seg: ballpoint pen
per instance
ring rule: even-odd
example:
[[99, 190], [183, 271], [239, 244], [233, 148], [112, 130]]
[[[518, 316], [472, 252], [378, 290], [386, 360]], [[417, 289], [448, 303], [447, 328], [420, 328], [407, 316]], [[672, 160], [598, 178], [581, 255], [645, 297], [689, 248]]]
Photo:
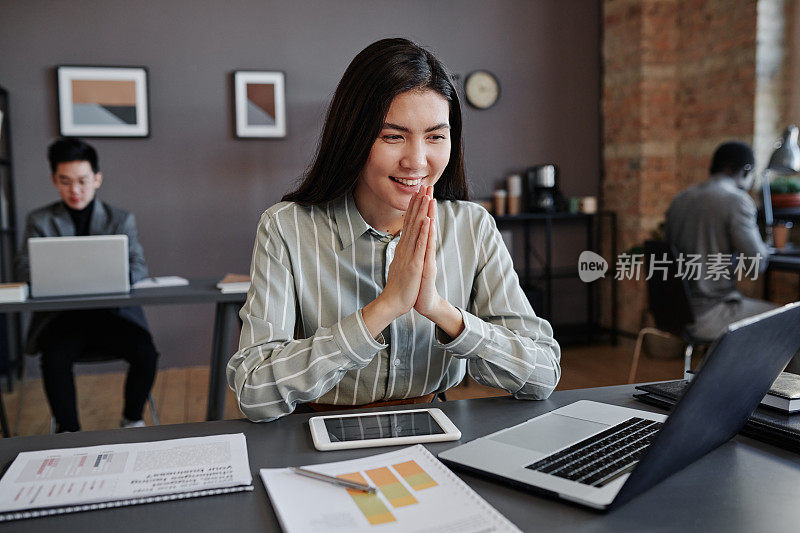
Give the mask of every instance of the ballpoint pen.
[[376, 488], [368, 485], [357, 482], [331, 476], [312, 471], [299, 467], [291, 467], [290, 469], [295, 473], [303, 476], [334, 484], [348, 488], [362, 491], [373, 494], [376, 492]]

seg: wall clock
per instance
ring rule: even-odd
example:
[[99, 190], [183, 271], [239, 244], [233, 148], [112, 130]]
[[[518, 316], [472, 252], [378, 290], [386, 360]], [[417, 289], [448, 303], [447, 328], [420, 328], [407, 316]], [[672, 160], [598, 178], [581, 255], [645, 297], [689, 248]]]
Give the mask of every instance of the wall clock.
[[465, 95], [468, 104], [477, 109], [487, 109], [493, 106], [499, 98], [500, 92], [500, 87], [499, 82], [493, 74], [484, 70], [479, 70], [471, 73], [465, 78]]

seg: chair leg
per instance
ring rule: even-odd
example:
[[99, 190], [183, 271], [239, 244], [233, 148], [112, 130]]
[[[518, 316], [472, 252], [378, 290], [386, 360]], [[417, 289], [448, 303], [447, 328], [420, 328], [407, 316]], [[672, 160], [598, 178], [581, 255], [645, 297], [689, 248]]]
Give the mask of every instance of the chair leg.
[[[4, 438], [11, 438], [11, 433], [7, 421], [5, 408], [1, 395], [0, 397], [0, 426], [2, 429], [2, 433]], [[9, 382], [12, 380], [9, 376]]]
[[24, 401], [25, 389], [25, 371], [26, 367], [25, 360], [25, 355], [23, 354], [20, 364], [19, 375], [19, 381], [17, 402], [15, 423], [14, 432], [14, 436], [20, 436], [20, 429], [22, 417], [22, 409]]
[[694, 345], [690, 342], [686, 347], [684, 357], [684, 371], [683, 375], [684, 379], [688, 378], [689, 371], [691, 370], [691, 362]]
[[628, 378], [628, 383], [630, 384], [634, 383], [634, 381], [638, 367], [639, 360], [644, 337], [647, 334], [652, 334], [667, 338], [673, 337], [672, 335], [653, 327], [645, 327], [640, 330], [635, 347], [634, 353]]
[[148, 393], [148, 401], [154, 425], [160, 425], [160, 423], [154, 399], [152, 393]]
[[646, 329], [648, 328], [643, 328], [638, 334], [634, 352], [632, 360], [627, 383], [631, 384], [634, 383], [634, 379], [638, 368], [638, 364], [643, 340], [644, 337], [647, 332]]

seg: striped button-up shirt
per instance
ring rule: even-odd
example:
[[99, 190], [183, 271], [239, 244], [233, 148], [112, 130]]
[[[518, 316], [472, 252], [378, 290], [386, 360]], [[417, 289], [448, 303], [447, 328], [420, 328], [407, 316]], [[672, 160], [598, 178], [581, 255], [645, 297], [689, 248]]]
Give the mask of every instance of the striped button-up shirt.
[[323, 404], [360, 405], [376, 401], [411, 398], [445, 390], [459, 383], [468, 371], [478, 383], [504, 389], [518, 398], [544, 399], [552, 392], [560, 378], [560, 350], [548, 322], [536, 316], [521, 289], [511, 258], [490, 214], [477, 204], [460, 201], [437, 201], [436, 286], [439, 294], [462, 312], [464, 331], [454, 340], [413, 309], [393, 321], [376, 339], [368, 332], [360, 310], [381, 293], [400, 237], [378, 231], [367, 224], [355, 206], [352, 194], [322, 207], [307, 207], [285, 201], [268, 208], [259, 221], [251, 266], [251, 287], [240, 313], [243, 323], [239, 347], [227, 366], [227, 378], [243, 414], [253, 421], [269, 421], [292, 412], [297, 403], [316, 401]]

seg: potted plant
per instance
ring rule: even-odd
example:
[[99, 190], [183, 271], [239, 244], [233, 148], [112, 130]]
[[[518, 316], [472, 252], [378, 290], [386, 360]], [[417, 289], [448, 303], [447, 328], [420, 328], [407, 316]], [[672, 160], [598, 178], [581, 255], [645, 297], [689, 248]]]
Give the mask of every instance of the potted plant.
[[781, 176], [772, 181], [770, 185], [772, 208], [777, 209], [796, 207], [800, 207], [800, 181], [794, 177], [787, 177]]

